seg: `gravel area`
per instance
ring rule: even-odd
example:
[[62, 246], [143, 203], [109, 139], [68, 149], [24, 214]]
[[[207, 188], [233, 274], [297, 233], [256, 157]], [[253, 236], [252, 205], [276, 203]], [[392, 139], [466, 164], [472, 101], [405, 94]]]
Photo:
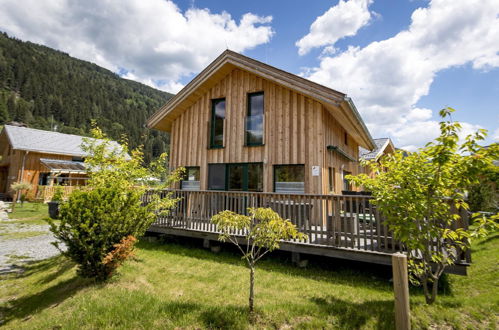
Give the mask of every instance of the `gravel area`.
[[49, 225], [37, 225], [21, 224], [15, 223], [15, 219], [10, 221], [0, 221], [0, 233], [28, 232], [45, 232], [45, 234], [24, 238], [17, 239], [9, 238], [8, 235], [0, 235], [0, 274], [23, 271], [23, 264], [32, 261], [45, 259], [59, 254], [60, 252], [50, 243], [55, 241], [55, 239], [49, 230]]

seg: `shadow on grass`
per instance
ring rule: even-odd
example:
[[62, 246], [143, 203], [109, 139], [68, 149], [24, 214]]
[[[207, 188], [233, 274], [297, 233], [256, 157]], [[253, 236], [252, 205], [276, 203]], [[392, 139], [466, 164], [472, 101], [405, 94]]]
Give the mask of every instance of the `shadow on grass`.
[[370, 320], [374, 319], [374, 324], [376, 324], [376, 329], [394, 329], [394, 304], [393, 300], [381, 300], [369, 301], [361, 303], [357, 303], [343, 300], [330, 296], [323, 298], [311, 298], [311, 301], [314, 303], [326, 314], [334, 316], [337, 320], [336, 328], [346, 329], [359, 329], [366, 325]]
[[[75, 275], [67, 280], [61, 281], [38, 292], [31, 294], [27, 294], [8, 302], [2, 307], [0, 307], [0, 315], [2, 315], [4, 324], [8, 323], [14, 319], [27, 319], [33, 314], [47, 308], [57, 306], [66, 299], [70, 297], [80, 290], [95, 283], [94, 281], [81, 278]], [[28, 266], [25, 272], [17, 275], [16, 277], [26, 277], [34, 274], [40, 272], [48, 271], [52, 268], [58, 267], [54, 272], [50, 274], [38, 281], [39, 284], [46, 284], [58, 278], [73, 268], [73, 263], [61, 257], [55, 257], [40, 262], [36, 262]]]
[[[307, 268], [298, 268], [292, 264], [289, 252], [283, 251], [274, 251], [259, 262], [257, 268], [261, 270], [277, 272], [292, 276], [299, 276], [318, 281], [333, 282], [339, 284], [352, 285], [353, 279], [357, 278], [362, 284], [376, 289], [382, 291], [391, 290], [391, 285], [389, 282], [391, 275], [391, 268], [389, 267], [358, 262], [354, 262], [325, 257], [309, 255], [305, 256], [309, 261]], [[222, 246], [222, 251], [218, 253], [214, 253], [208, 250], [202, 249], [199, 241], [188, 239], [169, 239], [167, 243], [157, 242], [153, 243], [140, 241], [137, 247], [145, 250], [163, 252], [223, 264], [246, 266], [239, 252], [236, 247], [228, 243], [217, 242]]]

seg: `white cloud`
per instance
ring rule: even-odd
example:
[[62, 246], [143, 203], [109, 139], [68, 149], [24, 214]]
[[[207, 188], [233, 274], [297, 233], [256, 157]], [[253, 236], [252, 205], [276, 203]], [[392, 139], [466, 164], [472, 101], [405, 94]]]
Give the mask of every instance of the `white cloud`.
[[180, 79], [190, 74], [201, 70], [227, 47], [239, 53], [270, 41], [273, 32], [269, 24], [272, 20], [271, 16], [263, 17], [250, 13], [244, 14], [238, 23], [226, 11], [219, 14], [212, 13], [207, 9], [191, 8], [183, 13], [172, 1], [158, 0], [147, 0], [108, 1], [96, 0], [81, 1], [61, 0], [25, 0], [21, 6], [17, 0], [0, 0], [0, 29], [18, 38], [40, 43], [67, 52], [73, 56], [90, 61], [116, 72], [122, 68], [128, 71], [127, 77], [174, 92], [181, 88]]
[[[499, 66], [499, 4], [497, 0], [470, 0], [466, 1], [444, 0], [432, 0], [427, 7], [414, 10], [409, 28], [388, 39], [371, 43], [364, 48], [352, 47], [334, 56], [322, 56], [318, 67], [312, 68], [303, 76], [349, 94], [353, 99], [374, 136], [393, 136], [398, 147], [413, 146], [420, 146], [438, 134], [437, 122], [431, 120], [431, 109], [419, 109], [415, 106], [422, 96], [427, 95], [436, 74], [441, 70], [470, 63], [476, 69], [486, 69]], [[465, 123], [464, 128], [476, 128], [477, 126]]]
[[492, 134], [492, 140], [495, 142], [499, 142], [499, 128], [497, 128]]
[[[328, 45], [332, 46], [340, 39], [349, 36], [354, 36], [360, 28], [368, 24], [371, 18], [371, 13], [367, 8], [372, 2], [372, 0], [340, 0], [338, 4], [332, 7], [314, 21], [311, 26], [308, 34], [295, 43], [299, 49], [299, 55], [305, 55], [313, 48]], [[328, 53], [333, 48], [329, 48]]]

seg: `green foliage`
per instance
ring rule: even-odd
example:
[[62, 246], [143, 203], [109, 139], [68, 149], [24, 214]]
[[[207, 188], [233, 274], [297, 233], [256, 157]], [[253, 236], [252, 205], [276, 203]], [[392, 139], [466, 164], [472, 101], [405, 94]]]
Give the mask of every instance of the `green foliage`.
[[[12, 209], [12, 211], [14, 211], [18, 197], [18, 195], [20, 200], [23, 192], [27, 190], [32, 189], [32, 185], [28, 182], [14, 182], [16, 183], [12, 183], [10, 187], [15, 193], [13, 200]], [[24, 204], [24, 198], [21, 203]]]
[[[253, 319], [254, 307], [254, 273], [256, 264], [263, 256], [272, 251], [279, 248], [280, 241], [291, 239], [305, 240], [307, 236], [296, 229], [295, 225], [288, 220], [282, 219], [276, 212], [269, 208], [248, 208], [249, 216], [241, 215], [231, 211], [226, 210], [212, 217], [211, 221], [215, 224], [220, 232], [219, 241], [229, 241], [236, 245], [239, 249], [250, 270], [250, 278], [249, 309], [251, 318]], [[246, 249], [242, 247], [238, 240], [239, 233], [243, 233], [246, 245]]]
[[[486, 137], [486, 130], [481, 130], [469, 136], [460, 145], [458, 135], [461, 125], [449, 119], [453, 109], [445, 108], [439, 114], [446, 120], [440, 123], [441, 134], [437, 139], [416, 152], [405, 155], [401, 152], [385, 156], [379, 163], [373, 161], [365, 163], [377, 174], [373, 179], [364, 174], [357, 176], [347, 176], [348, 179], [372, 192], [374, 199], [373, 203], [377, 205], [386, 219], [386, 223], [396, 239], [409, 251], [409, 266], [413, 280], [422, 283], [428, 303], [435, 301], [438, 280], [446, 267], [453, 264], [456, 258], [456, 246], [464, 250], [470, 247], [471, 238], [485, 234], [498, 225], [492, 219], [482, 216], [474, 218], [478, 225], [465, 230], [460, 224], [463, 220], [459, 213], [466, 212], [469, 208], [465, 198], [465, 192], [471, 186], [479, 183], [480, 175], [492, 165], [493, 160], [498, 158], [499, 149], [497, 144], [485, 149], [477, 144]], [[430, 283], [434, 283], [431, 292], [427, 289]]]
[[147, 130], [144, 126], [146, 120], [153, 112], [164, 104], [172, 95], [133, 81], [121, 78], [114, 73], [91, 63], [73, 58], [64, 53], [39, 45], [10, 38], [5, 33], [0, 33], [0, 124], [11, 120], [23, 122], [34, 128], [50, 130], [55, 127], [58, 132], [88, 136], [91, 119], [95, 119], [103, 130], [114, 140], [120, 139], [121, 135], [126, 134], [133, 149], [143, 143], [145, 161], [149, 162], [167, 150], [169, 138], [167, 134], [157, 131]]
[[51, 200], [53, 202], [61, 202], [63, 201], [64, 193], [62, 186], [56, 186], [55, 189], [54, 193]]
[[[73, 192], [66, 203], [60, 207], [59, 224], [50, 220], [51, 230], [59, 241], [64, 243], [67, 248], [64, 254], [76, 262], [79, 266], [79, 274], [84, 277], [90, 277], [102, 280], [109, 278], [124, 259], [109, 260], [109, 254], [116, 249], [123, 239], [130, 236], [137, 237], [142, 235], [156, 218], [158, 214], [167, 213], [169, 209], [175, 205], [177, 200], [168, 195], [162, 199], [156, 193], [149, 204], [143, 206], [142, 197], [147, 189], [158, 190], [178, 179], [180, 172], [175, 172], [168, 176], [166, 181], [153, 187], [149, 186], [144, 178], [156, 177], [165, 173], [165, 155], [161, 155], [158, 162], [154, 162], [150, 168], [143, 167], [143, 153], [138, 149], [130, 151], [126, 142], [120, 145], [109, 140], [99, 128], [93, 128], [93, 138], [85, 141], [83, 148], [89, 155], [85, 160], [87, 166], [89, 179], [87, 189]], [[128, 247], [133, 248], [134, 240], [130, 240]], [[127, 253], [119, 255], [126, 257]]]

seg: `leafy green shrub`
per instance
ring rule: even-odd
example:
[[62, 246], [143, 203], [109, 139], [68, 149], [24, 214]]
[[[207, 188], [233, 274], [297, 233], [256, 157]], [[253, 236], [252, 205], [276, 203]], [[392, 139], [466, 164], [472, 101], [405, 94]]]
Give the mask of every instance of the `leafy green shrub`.
[[70, 197], [67, 202], [61, 205], [59, 218], [61, 224], [51, 223], [51, 230], [56, 238], [67, 247], [65, 254], [79, 265], [78, 273], [82, 276], [105, 280], [113, 273], [109, 268], [109, 264], [104, 262], [105, 257], [109, 254], [122, 239], [131, 235], [135, 237], [143, 235], [155, 218], [155, 214], [146, 207], [141, 206], [141, 193], [137, 191], [121, 191], [113, 187], [104, 187], [85, 191], [75, 191]]
[[[135, 242], [130, 236], [141, 237], [157, 216], [167, 213], [178, 201], [169, 194], [161, 198], [159, 194], [153, 193], [149, 202], [145, 206], [141, 198], [147, 190], [159, 190], [179, 179], [181, 174], [180, 170], [166, 176], [166, 155], [162, 155], [148, 167], [143, 166], [143, 152], [137, 149], [130, 151], [125, 140], [121, 145], [107, 139], [97, 127], [93, 132], [94, 139], [87, 139], [82, 147], [88, 154], [85, 160], [89, 178], [87, 189], [73, 192], [66, 203], [60, 205], [60, 224], [50, 220], [51, 230], [59, 241], [53, 244], [64, 243], [67, 248], [63, 253], [78, 264], [78, 272], [81, 276], [94, 278], [98, 280], [105, 280], [111, 276], [116, 268], [129, 256]], [[155, 187], [150, 185], [158, 180], [148, 179], [162, 177], [166, 179]]]
[[[28, 182], [14, 182], [16, 183], [12, 183], [10, 188], [15, 192], [12, 205], [12, 212], [13, 210], [14, 212], [18, 196], [20, 200], [22, 195], [22, 192], [25, 191], [32, 189], [32, 185]], [[21, 194], [21, 196], [18, 195]]]
[[51, 200], [53, 202], [62, 202], [63, 200], [63, 196], [64, 194], [62, 186], [56, 186], [55, 189], [54, 193]]

